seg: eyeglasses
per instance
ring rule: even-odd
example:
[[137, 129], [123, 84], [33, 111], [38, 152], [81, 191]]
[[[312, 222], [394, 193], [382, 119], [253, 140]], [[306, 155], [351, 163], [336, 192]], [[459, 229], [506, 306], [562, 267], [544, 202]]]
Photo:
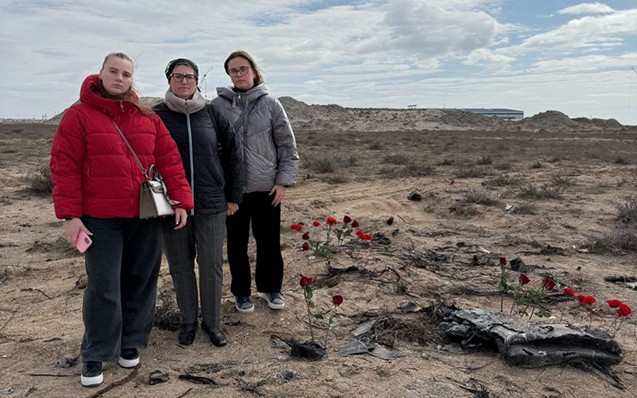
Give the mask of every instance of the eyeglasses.
[[237, 69], [233, 68], [228, 70], [228, 74], [231, 76], [242, 76], [246, 74], [251, 68], [248, 66], [243, 66]]
[[179, 82], [181, 82], [185, 80], [187, 83], [192, 83], [196, 81], [197, 79], [196, 75], [190, 74], [186, 75], [175, 73], [174, 73], [169, 76]]

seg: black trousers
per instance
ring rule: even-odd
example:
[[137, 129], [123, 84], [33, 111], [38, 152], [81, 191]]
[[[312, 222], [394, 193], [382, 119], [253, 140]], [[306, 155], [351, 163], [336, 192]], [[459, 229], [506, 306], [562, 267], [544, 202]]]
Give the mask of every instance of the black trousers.
[[254, 192], [245, 194], [237, 212], [226, 219], [228, 259], [231, 273], [231, 292], [238, 297], [251, 296], [251, 269], [248, 256], [248, 249], [250, 226], [256, 242], [256, 255], [255, 276], [256, 288], [258, 292], [268, 293], [281, 292], [284, 265], [280, 247], [280, 236], [281, 206], [272, 206], [273, 197], [266, 192]]
[[149, 342], [149, 336], [153, 325], [157, 284], [161, 258], [160, 226], [157, 219], [145, 220], [130, 218], [99, 219], [83, 216], [84, 225], [93, 233], [93, 243], [85, 254], [85, 263], [87, 275], [87, 287], [84, 293], [83, 308], [83, 318], [85, 330], [81, 348], [83, 361], [116, 361], [122, 348], [131, 348], [146, 347]]

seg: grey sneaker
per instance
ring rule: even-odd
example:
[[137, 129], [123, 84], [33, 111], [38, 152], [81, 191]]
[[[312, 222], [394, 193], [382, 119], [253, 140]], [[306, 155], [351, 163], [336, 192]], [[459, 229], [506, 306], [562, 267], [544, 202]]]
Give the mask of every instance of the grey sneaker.
[[235, 297], [235, 306], [238, 311], [242, 313], [250, 313], [254, 311], [254, 305], [251, 300], [252, 299], [248, 296], [244, 297]]
[[81, 384], [86, 387], [94, 387], [100, 385], [103, 381], [103, 377], [102, 362], [96, 361], [85, 361], [83, 365], [81, 376]]
[[266, 300], [268, 302], [268, 306], [272, 309], [277, 309], [275, 310], [283, 309], [285, 305], [283, 298], [280, 292], [275, 292], [271, 293], [263, 293], [261, 294], [262, 298]]

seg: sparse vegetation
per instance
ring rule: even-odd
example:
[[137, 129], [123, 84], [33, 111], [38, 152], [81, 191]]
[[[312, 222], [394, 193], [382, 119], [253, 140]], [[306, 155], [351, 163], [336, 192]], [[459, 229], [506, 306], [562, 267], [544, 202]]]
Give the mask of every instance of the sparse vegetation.
[[457, 178], [477, 178], [484, 177], [486, 173], [485, 172], [482, 168], [474, 167], [466, 167], [466, 166], [455, 171], [454, 176]]
[[479, 204], [489, 206], [495, 206], [499, 204], [499, 196], [497, 192], [484, 190], [470, 189], [464, 194], [463, 199], [465, 202]]
[[48, 164], [39, 166], [36, 170], [32, 172], [26, 177], [28, 186], [27, 189], [28, 191], [37, 195], [48, 196], [52, 194], [53, 188], [53, 184], [51, 172]]
[[485, 156], [481, 156], [477, 161], [476, 164], [479, 165], [488, 165], [492, 164], [492, 160], [490, 156], [486, 155]]
[[403, 154], [392, 154], [384, 156], [382, 162], [385, 163], [399, 165], [403, 165], [409, 162], [409, 159], [407, 155]]
[[617, 205], [617, 214], [616, 218], [618, 222], [622, 225], [637, 227], [637, 196], [633, 196], [631, 195], [626, 198], [624, 202]]
[[514, 185], [518, 185], [523, 180], [519, 177], [517, 177], [506, 174], [501, 174], [483, 181], [482, 185], [486, 186], [497, 187]]
[[517, 196], [524, 199], [557, 199], [561, 198], [564, 189], [563, 186], [559, 186], [544, 184], [538, 187], [537, 185], [530, 184], [521, 188]]

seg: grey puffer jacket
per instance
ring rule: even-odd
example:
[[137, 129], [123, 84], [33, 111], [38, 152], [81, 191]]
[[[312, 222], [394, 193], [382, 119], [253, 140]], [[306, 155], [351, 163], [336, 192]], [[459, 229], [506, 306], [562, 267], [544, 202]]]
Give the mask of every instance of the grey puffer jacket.
[[244, 193], [257, 192], [269, 192], [274, 185], [295, 186], [299, 163], [299, 158], [296, 147], [295, 137], [288, 118], [282, 105], [277, 99], [268, 95], [267, 89], [263, 83], [245, 92], [237, 92], [230, 88], [223, 87], [217, 88], [217, 96], [212, 102], [228, 119], [234, 126], [243, 111], [252, 101], [258, 101], [242, 125], [238, 127], [236, 132], [242, 148], [244, 172]]

